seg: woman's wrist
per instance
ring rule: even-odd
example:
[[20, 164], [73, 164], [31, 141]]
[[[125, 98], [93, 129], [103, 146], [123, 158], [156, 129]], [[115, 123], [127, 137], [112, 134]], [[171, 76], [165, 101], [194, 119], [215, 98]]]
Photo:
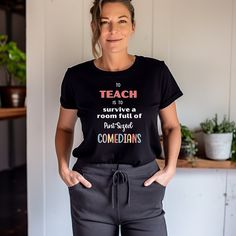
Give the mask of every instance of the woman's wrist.
[[61, 173], [65, 172], [69, 170], [69, 165], [65, 162], [60, 162], [59, 165], [59, 172]]
[[171, 175], [175, 175], [176, 171], [176, 166], [170, 165], [166, 165], [163, 169], [163, 171], [167, 174]]

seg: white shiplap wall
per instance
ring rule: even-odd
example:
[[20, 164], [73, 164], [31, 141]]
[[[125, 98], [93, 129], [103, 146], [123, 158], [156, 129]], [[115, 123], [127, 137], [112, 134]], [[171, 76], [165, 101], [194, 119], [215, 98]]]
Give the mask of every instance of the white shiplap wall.
[[[44, 0], [40, 1], [32, 0], [27, 2], [27, 17], [28, 89], [27, 140], [28, 186], [29, 236], [72, 235], [69, 208], [69, 201], [67, 189], [60, 179], [57, 170], [57, 164], [54, 145], [54, 138], [59, 106], [59, 97], [61, 80], [67, 67], [92, 58], [90, 42], [91, 35], [89, 9], [92, 1], [84, 0]], [[184, 96], [177, 101], [180, 120], [193, 128], [198, 127], [200, 122], [205, 118], [213, 116], [215, 112], [223, 114], [230, 114], [236, 121], [236, 97], [235, 93], [236, 85], [236, 0], [133, 0], [136, 10], [137, 29], [130, 46], [130, 53], [155, 57], [166, 62], [184, 92]], [[235, 224], [235, 171], [219, 170], [206, 170], [178, 169], [175, 177], [168, 186], [164, 203], [168, 228], [170, 236], [233, 236], [236, 231]], [[81, 142], [82, 138], [80, 121], [78, 121], [74, 147]], [[225, 208], [225, 199], [227, 204]]]
[[[228, 115], [230, 78], [231, 46], [232, 0], [221, 1], [209, 0], [206, 1], [202, 0], [198, 1], [194, 0], [179, 0], [175, 1], [167, 0], [159, 0], [155, 1], [155, 15], [154, 20], [158, 30], [155, 35], [156, 46], [154, 48], [154, 56], [166, 59], [169, 66], [176, 79], [183, 88], [184, 96], [179, 103], [179, 112], [181, 121], [193, 128], [198, 127], [200, 122], [206, 118], [211, 117], [216, 113]], [[160, 44], [157, 43], [160, 38]]]
[[230, 112], [231, 118], [235, 120], [236, 121], [236, 82], [236, 1], [234, 0], [232, 2], [232, 10], [233, 14], [232, 21], [232, 47], [231, 56], [232, 60], [231, 63], [231, 93], [230, 100]]

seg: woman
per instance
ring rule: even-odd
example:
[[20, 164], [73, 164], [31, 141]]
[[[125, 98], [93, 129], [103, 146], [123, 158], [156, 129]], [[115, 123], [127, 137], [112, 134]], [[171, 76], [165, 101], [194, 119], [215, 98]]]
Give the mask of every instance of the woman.
[[[61, 105], [55, 141], [60, 176], [69, 189], [73, 232], [73, 236], [94, 236], [100, 233], [104, 236], [117, 236], [120, 224], [122, 236], [166, 236], [167, 232], [162, 203], [166, 186], [175, 174], [177, 159], [180, 147], [181, 137], [179, 124], [176, 111], [175, 101], [182, 93], [165, 63], [157, 59], [141, 56], [128, 54], [128, 43], [135, 30], [134, 9], [130, 0], [95, 0], [90, 11], [92, 17], [91, 26], [93, 34], [92, 40], [93, 54], [95, 59], [78, 64], [67, 69], [62, 83], [60, 100]], [[74, 128], [77, 117], [80, 117], [84, 139], [80, 145], [72, 151], [73, 155], [78, 158], [71, 171], [69, 167], [69, 160], [73, 143]], [[157, 123], [157, 115], [160, 116], [161, 126], [164, 140], [165, 166], [161, 171], [156, 161], [161, 152]]]

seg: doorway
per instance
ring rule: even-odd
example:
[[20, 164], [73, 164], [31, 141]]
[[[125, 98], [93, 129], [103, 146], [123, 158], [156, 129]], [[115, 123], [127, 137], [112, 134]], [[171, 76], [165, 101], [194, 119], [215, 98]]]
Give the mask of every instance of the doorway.
[[[0, 121], [0, 190], [1, 188], [0, 197], [0, 235], [9, 236], [7, 235], [16, 236], [27, 236], [27, 179], [26, 172], [27, 174], [26, 159], [26, 120], [25, 113], [20, 116], [14, 117], [4, 116], [5, 110], [1, 109], [1, 102], [0, 104], [0, 110], [1, 114]], [[0, 0], [0, 35], [7, 35], [9, 41], [14, 41], [21, 50], [25, 52], [26, 50], [26, 0]], [[0, 85], [4, 85], [6, 80], [4, 71], [0, 67]]]

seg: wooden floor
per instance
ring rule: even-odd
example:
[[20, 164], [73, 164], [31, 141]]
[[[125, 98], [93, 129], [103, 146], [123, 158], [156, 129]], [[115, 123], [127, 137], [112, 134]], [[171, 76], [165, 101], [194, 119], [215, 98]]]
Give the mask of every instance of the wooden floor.
[[26, 176], [26, 166], [22, 166], [14, 169], [10, 171], [9, 170], [0, 172], [0, 236], [27, 236], [27, 199]]

